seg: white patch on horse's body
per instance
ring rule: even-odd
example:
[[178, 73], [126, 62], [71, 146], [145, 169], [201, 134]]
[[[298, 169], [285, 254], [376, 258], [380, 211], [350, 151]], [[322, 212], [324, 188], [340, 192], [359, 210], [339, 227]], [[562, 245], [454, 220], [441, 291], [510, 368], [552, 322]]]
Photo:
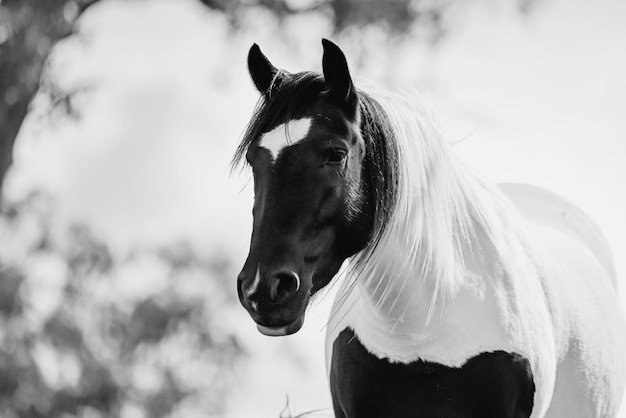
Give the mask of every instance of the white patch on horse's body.
[[387, 112], [398, 139], [399, 157], [398, 200], [377, 246], [356, 255], [338, 293], [328, 327], [326, 351], [329, 371], [334, 340], [343, 329], [351, 327], [370, 354], [396, 362], [407, 363], [419, 359], [458, 368], [476, 354], [497, 350], [519, 353], [530, 362], [536, 390], [532, 417], [609, 417], [617, 413], [626, 374], [626, 338], [623, 321], [611, 276], [610, 257], [586, 216], [568, 227], [546, 222], [542, 208], [560, 206], [563, 199], [522, 207], [521, 214], [516, 207], [520, 201], [542, 201], [548, 198], [531, 188], [517, 192], [527, 194], [512, 200], [494, 185], [490, 185], [467, 171], [452, 156], [434, 123], [425, 116], [424, 109], [402, 102], [394, 104], [392, 98], [376, 98]]
[[302, 140], [307, 136], [311, 123], [311, 118], [301, 118], [303, 119], [292, 120], [276, 127], [262, 136], [258, 145], [270, 151], [274, 162], [284, 148], [295, 144]]

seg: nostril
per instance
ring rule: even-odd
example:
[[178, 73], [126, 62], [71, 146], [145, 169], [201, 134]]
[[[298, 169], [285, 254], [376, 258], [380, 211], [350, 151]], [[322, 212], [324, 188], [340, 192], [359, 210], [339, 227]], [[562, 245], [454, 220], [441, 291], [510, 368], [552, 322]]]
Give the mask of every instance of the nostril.
[[280, 272], [273, 276], [270, 283], [270, 297], [273, 302], [280, 303], [295, 295], [300, 286], [300, 280], [298, 276], [295, 272]]

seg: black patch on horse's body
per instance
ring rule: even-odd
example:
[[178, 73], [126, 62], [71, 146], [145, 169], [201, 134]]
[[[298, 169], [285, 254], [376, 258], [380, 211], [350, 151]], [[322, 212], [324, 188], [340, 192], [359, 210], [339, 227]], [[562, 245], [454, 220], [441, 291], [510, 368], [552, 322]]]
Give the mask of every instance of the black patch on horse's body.
[[528, 360], [519, 354], [502, 351], [483, 353], [469, 359], [463, 366], [456, 368], [419, 360], [409, 363], [393, 363], [386, 359], [381, 359], [368, 352], [352, 329], [344, 329], [334, 342], [330, 378], [334, 409], [336, 418], [392, 417], [449, 418], [516, 418], [529, 417], [532, 411], [535, 387], [532, 374]]

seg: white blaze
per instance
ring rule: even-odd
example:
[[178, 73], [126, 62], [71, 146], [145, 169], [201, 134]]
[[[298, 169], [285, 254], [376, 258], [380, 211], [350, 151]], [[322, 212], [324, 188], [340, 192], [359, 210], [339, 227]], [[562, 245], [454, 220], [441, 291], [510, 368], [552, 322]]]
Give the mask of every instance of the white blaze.
[[305, 138], [309, 130], [311, 123], [311, 118], [302, 118], [304, 119], [293, 120], [280, 125], [263, 135], [258, 145], [270, 151], [274, 160], [285, 147], [295, 144]]

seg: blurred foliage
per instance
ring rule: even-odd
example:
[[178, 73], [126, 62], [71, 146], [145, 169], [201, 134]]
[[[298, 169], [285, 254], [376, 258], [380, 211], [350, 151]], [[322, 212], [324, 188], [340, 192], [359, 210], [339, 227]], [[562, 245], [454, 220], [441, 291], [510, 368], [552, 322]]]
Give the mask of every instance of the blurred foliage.
[[58, 41], [74, 33], [76, 21], [85, 10], [100, 0], [1, 0], [0, 5], [0, 200], [2, 196], [2, 188], [5, 175], [12, 162], [12, 155], [14, 143], [22, 123], [29, 109], [29, 105], [40, 87], [50, 99], [51, 110], [61, 109], [65, 115], [76, 115], [71, 98], [87, 89], [83, 86], [71, 90], [60, 89], [46, 69], [47, 58]]
[[[339, 33], [350, 28], [358, 29], [367, 26], [381, 26], [391, 35], [401, 35], [407, 32], [414, 26], [419, 26], [429, 33], [432, 40], [436, 40], [449, 30], [447, 23], [449, 16], [460, 7], [480, 1], [446, 0], [307, 0], [303, 1], [285, 0], [200, 0], [208, 7], [223, 12], [229, 19], [234, 28], [241, 27], [244, 13], [251, 9], [263, 9], [270, 12], [281, 20], [294, 15], [300, 15], [308, 13], [322, 13], [330, 17], [335, 32]], [[517, 6], [521, 13], [529, 12], [537, 0], [507, 0]]]
[[[0, 218], [0, 393], [0, 417], [66, 417], [70, 416], [115, 417], [132, 410], [136, 416], [155, 417], [178, 416], [181, 409], [194, 416], [220, 416], [225, 406], [225, 395], [238, 360], [244, 353], [235, 336], [221, 326], [217, 319], [234, 306], [233, 295], [228, 290], [232, 268], [222, 260], [205, 260], [197, 256], [189, 245], [184, 243], [126, 254], [116, 254], [84, 225], [63, 225], [46, 196], [34, 194], [20, 202], [6, 203]], [[128, 291], [138, 270], [147, 275], [144, 288]]]
[[4, 176], [12, 161], [12, 151], [14, 142], [23, 120], [27, 113], [29, 104], [38, 89], [43, 68], [52, 48], [58, 40], [72, 33], [74, 23], [84, 6], [82, 1], [56, 0], [2, 0], [0, 4], [0, 192], [1, 194]]
[[[4, 0], [0, 2], [0, 199], [5, 175], [12, 162], [13, 145], [30, 103], [41, 84], [41, 89], [48, 98], [51, 110], [61, 109], [66, 115], [77, 116], [72, 98], [88, 90], [90, 86], [75, 86], [69, 89], [59, 88], [53, 76], [44, 71], [45, 62], [55, 44], [61, 39], [73, 33], [76, 21], [85, 10], [100, 2], [100, 0]], [[316, 13], [328, 16], [336, 33], [352, 28], [359, 29], [368, 26], [380, 26], [391, 35], [402, 35], [417, 26], [435, 42], [449, 31], [448, 17], [461, 7], [473, 2], [458, 0], [311, 0], [307, 1], [281, 0], [199, 0], [207, 7], [225, 15], [233, 28], [238, 29], [244, 27], [246, 15], [257, 10], [266, 10], [282, 21], [290, 16]], [[520, 11], [527, 12], [537, 0], [507, 0], [518, 5]]]

